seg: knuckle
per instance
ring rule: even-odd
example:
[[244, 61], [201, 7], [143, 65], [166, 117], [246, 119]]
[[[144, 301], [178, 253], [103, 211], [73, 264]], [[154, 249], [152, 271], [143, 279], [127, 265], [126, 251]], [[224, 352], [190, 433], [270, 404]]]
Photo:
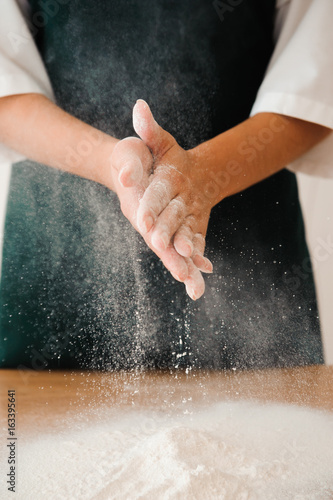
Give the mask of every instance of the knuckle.
[[185, 212], [184, 208], [184, 204], [179, 200], [176, 199], [172, 201], [171, 212], [172, 217], [176, 218], [177, 220], [181, 220], [183, 217]]

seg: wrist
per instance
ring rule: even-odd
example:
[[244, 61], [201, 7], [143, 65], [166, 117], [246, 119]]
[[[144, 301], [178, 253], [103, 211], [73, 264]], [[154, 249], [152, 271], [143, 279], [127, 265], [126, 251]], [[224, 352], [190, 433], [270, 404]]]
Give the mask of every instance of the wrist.
[[207, 143], [204, 143], [188, 151], [192, 167], [191, 170], [191, 179], [199, 198], [205, 209], [210, 210], [226, 196], [224, 192], [224, 184], [220, 178], [222, 172], [218, 172], [214, 167], [215, 165]]
[[[88, 178], [107, 187], [116, 192], [116, 186], [112, 176], [111, 161], [111, 157], [115, 146], [119, 141], [110, 136], [109, 136], [98, 131], [98, 134], [91, 134], [91, 144], [89, 145], [89, 149], [91, 152], [82, 158], [84, 165], [84, 169]], [[88, 144], [87, 146], [87, 151], [88, 151]]]

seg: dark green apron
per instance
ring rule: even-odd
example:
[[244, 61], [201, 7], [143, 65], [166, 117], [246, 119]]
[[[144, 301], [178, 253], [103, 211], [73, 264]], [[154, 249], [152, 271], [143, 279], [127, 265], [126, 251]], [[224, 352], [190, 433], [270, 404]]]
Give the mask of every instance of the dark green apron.
[[[30, 162], [14, 164], [6, 220], [1, 291], [1, 342], [0, 361], [2, 366], [63, 367], [82, 367], [111, 369], [141, 367], [205, 367], [214, 368], [288, 366], [323, 362], [322, 351], [311, 267], [306, 246], [294, 174], [285, 171], [219, 204], [212, 212], [207, 238], [207, 254], [214, 264], [214, 273], [206, 278], [206, 294], [195, 304], [185, 294], [183, 285], [175, 282], [122, 215], [116, 195], [101, 185]], [[80, 119], [118, 138], [134, 135], [131, 120], [132, 108], [137, 98], [146, 98], [160, 124], [174, 135], [182, 147], [192, 147], [230, 128], [248, 117], [273, 49], [274, 0], [244, 0], [240, 2], [220, 2], [208, 0], [106, 1], [77, 0], [54, 2], [55, 8], [44, 7], [36, 0], [31, 3], [37, 43], [52, 82], [58, 104]]]

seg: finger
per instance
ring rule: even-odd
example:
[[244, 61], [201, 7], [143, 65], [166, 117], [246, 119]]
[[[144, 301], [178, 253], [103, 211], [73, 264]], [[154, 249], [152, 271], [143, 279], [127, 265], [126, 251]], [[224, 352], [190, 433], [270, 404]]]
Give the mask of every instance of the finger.
[[205, 273], [209, 273], [209, 274], [213, 272], [213, 265], [209, 259], [199, 254], [195, 254], [193, 257], [193, 261], [196, 266], [200, 271]]
[[205, 247], [205, 240], [204, 236], [200, 233], [196, 233], [193, 238], [193, 242], [194, 248], [192, 258], [193, 262], [202, 272], [209, 273], [213, 273], [213, 266], [209, 259], [203, 256], [204, 251]]
[[189, 274], [187, 279], [185, 280], [185, 284], [186, 290], [191, 299], [195, 301], [200, 298], [203, 294], [205, 290], [205, 285], [204, 280], [198, 268], [193, 263], [192, 259], [187, 259], [188, 265]]
[[148, 174], [147, 170], [151, 168], [153, 161], [150, 153], [148, 149], [140, 139], [133, 137], [129, 137], [118, 142], [113, 151], [112, 156], [112, 167], [117, 173], [118, 180], [123, 187], [133, 187], [138, 185], [144, 181], [144, 166], [146, 171], [146, 180], [145, 184], [148, 184]]
[[120, 183], [123, 187], [133, 187], [141, 182], [143, 174], [143, 169], [141, 161], [137, 159], [133, 159], [125, 163], [124, 167], [122, 169], [119, 173], [118, 179]]
[[146, 238], [144, 239], [148, 245], [156, 254], [161, 260], [164, 265], [170, 272], [177, 281], [183, 282], [187, 279], [189, 274], [188, 265], [187, 261], [181, 256], [176, 252], [172, 245], [169, 245], [168, 248], [161, 252], [154, 250], [151, 243], [150, 239]]
[[173, 242], [176, 250], [179, 254], [185, 257], [191, 257], [193, 253], [194, 249], [193, 241], [193, 232], [188, 224], [185, 222], [178, 230], [174, 236]]
[[[193, 234], [193, 228], [192, 230], [193, 221], [193, 217], [188, 217], [183, 225], [179, 229], [176, 233], [173, 240], [174, 246], [177, 251], [180, 255], [187, 256], [191, 256], [194, 263], [202, 272], [209, 273], [213, 272], [213, 267], [211, 262], [206, 258], [203, 255], [205, 247], [205, 239], [201, 233]], [[189, 240], [192, 246], [192, 251], [190, 255], [185, 255], [186, 251], [188, 252]]]
[[176, 280], [181, 282], [185, 282], [188, 278], [189, 272], [188, 266], [184, 258], [179, 255], [171, 245], [163, 252], [162, 252], [160, 257], [162, 262]]
[[151, 229], [157, 218], [175, 196], [177, 194], [167, 175], [167, 168], [164, 172], [160, 169], [158, 177], [154, 178], [146, 190], [140, 202], [137, 217], [137, 224], [143, 234]]
[[[166, 249], [175, 233], [184, 220], [186, 212], [186, 207], [181, 197], [174, 198], [160, 214], [155, 223], [152, 234], [152, 243], [156, 249], [162, 251]], [[186, 256], [179, 252], [183, 257], [188, 257], [192, 254], [193, 247], [191, 240], [189, 243], [190, 249], [186, 252]]]
[[133, 126], [135, 131], [150, 149], [155, 157], [161, 156], [167, 150], [176, 143], [175, 139], [161, 127], [156, 122], [148, 105], [144, 100], [139, 99], [136, 103], [133, 109]]

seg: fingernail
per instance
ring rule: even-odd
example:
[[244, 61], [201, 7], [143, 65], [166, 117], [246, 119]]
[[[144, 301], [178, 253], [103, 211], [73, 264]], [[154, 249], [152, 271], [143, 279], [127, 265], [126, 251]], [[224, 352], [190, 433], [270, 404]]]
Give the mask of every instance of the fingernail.
[[208, 273], [212, 273], [213, 271], [213, 265], [210, 260], [204, 257], [204, 259], [206, 267]]
[[165, 232], [163, 232], [160, 236], [161, 241], [163, 242], [164, 248], [165, 250], [167, 247], [169, 242], [169, 238], [167, 233]]
[[188, 254], [185, 256], [190, 257], [192, 255], [193, 251], [193, 244], [191, 242], [187, 242], [184, 246], [185, 253]]
[[152, 243], [155, 248], [160, 251], [164, 251], [167, 248], [169, 240], [168, 236], [166, 232], [162, 232], [164, 233], [158, 234], [154, 233], [152, 237]]
[[144, 225], [146, 232], [149, 232], [152, 227], [154, 223], [154, 219], [150, 216], [146, 216], [144, 220]]
[[196, 254], [193, 260], [196, 266], [202, 271], [206, 273], [212, 273], [213, 271], [213, 266], [211, 262], [206, 258], [199, 254]]
[[[118, 176], [118, 179], [120, 183], [123, 187], [127, 187], [128, 182], [133, 182], [134, 179], [133, 178], [132, 173], [128, 174], [129, 169], [128, 167], [124, 167], [120, 172]], [[127, 180], [126, 177], [126, 173], [127, 175]]]
[[145, 102], [143, 99], [139, 99], [135, 102], [137, 103], [142, 102], [143, 104], [143, 105], [147, 106], [146, 100]]
[[195, 301], [197, 300], [197, 297], [195, 292], [192, 286], [188, 284], [186, 284], [186, 289], [187, 293], [192, 300]]

